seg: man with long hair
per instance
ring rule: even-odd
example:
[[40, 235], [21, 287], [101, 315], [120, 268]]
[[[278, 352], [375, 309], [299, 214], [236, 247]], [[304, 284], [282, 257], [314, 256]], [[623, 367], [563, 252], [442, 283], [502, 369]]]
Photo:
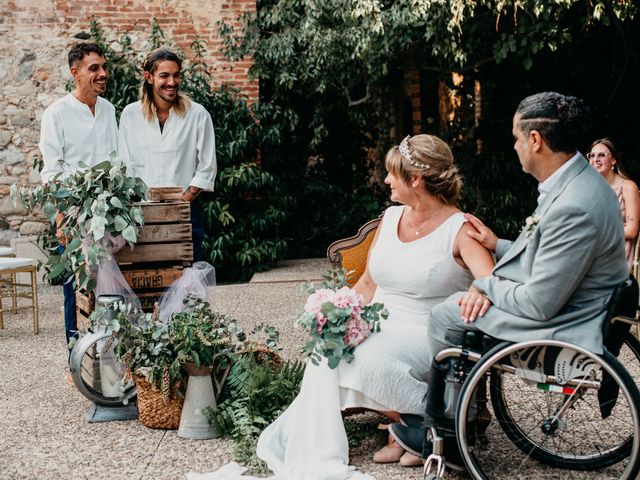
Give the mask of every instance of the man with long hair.
[[[68, 64], [75, 86], [72, 92], [56, 101], [45, 110], [42, 117], [39, 147], [41, 151], [44, 165], [41, 174], [43, 183], [60, 179], [77, 170], [82, 163], [90, 167], [109, 159], [117, 151], [117, 127], [114, 105], [100, 96], [107, 89], [108, 69], [103, 50], [96, 43], [82, 42], [73, 45], [68, 54]], [[64, 308], [67, 345], [77, 332], [76, 306], [73, 276], [64, 281]], [[58, 233], [62, 249], [67, 241]], [[71, 377], [67, 374], [67, 381], [71, 384]]]
[[217, 170], [214, 131], [211, 117], [203, 106], [191, 100], [179, 91], [181, 76], [182, 60], [171, 50], [161, 48], [149, 53], [143, 64], [144, 81], [140, 89], [140, 100], [126, 106], [121, 115], [119, 134], [119, 151], [121, 159], [127, 166], [130, 174], [142, 178], [149, 187], [180, 186], [183, 190], [183, 200], [191, 203], [191, 218], [195, 262], [202, 259], [202, 242], [204, 235], [201, 206], [196, 199], [202, 191], [212, 191]]

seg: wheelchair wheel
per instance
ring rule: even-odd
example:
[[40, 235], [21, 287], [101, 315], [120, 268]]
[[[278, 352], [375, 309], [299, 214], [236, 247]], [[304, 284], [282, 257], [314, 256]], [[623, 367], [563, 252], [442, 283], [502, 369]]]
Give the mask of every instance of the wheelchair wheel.
[[618, 360], [630, 374], [640, 389], [640, 341], [631, 332], [627, 332], [624, 342], [617, 358]]
[[[457, 439], [465, 464], [473, 476], [480, 479], [523, 478], [530, 475], [536, 478], [604, 478], [635, 479], [640, 469], [640, 393], [633, 379], [620, 363], [609, 353], [599, 356], [567, 343], [555, 341], [532, 341], [515, 344], [503, 343], [493, 348], [475, 365], [461, 389], [456, 422]], [[476, 390], [481, 387], [486, 373], [490, 375], [490, 414], [494, 419], [483, 433], [477, 419]], [[485, 436], [484, 442], [476, 441], [481, 434]]]

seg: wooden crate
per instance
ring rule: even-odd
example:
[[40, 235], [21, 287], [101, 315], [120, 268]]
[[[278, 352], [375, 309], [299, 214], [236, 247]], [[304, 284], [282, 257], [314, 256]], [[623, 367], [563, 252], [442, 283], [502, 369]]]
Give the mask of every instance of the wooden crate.
[[149, 201], [155, 202], [168, 201], [182, 201], [183, 192], [182, 187], [177, 186], [173, 187], [152, 187], [149, 189], [148, 196]]
[[185, 202], [149, 203], [145, 202], [138, 204], [142, 209], [144, 224], [140, 229], [139, 240], [133, 248], [126, 247], [115, 254], [116, 261], [120, 264], [141, 264], [155, 262], [167, 262], [180, 263], [184, 265], [190, 265], [193, 259], [193, 253], [192, 234], [190, 220], [190, 204]]
[[76, 298], [76, 303], [77, 325], [79, 329], [84, 331], [88, 330], [90, 326], [89, 317], [95, 308], [95, 297], [93, 293], [87, 294], [77, 289], [75, 294]]
[[[140, 301], [143, 311], [148, 312], [152, 312], [156, 302], [158, 302], [162, 294], [168, 286], [182, 275], [183, 270], [183, 266], [172, 266], [163, 268], [123, 270], [123, 275], [134, 292]], [[87, 295], [85, 291], [76, 290], [76, 306], [78, 325], [88, 329], [89, 325], [89, 316], [95, 309], [95, 294], [92, 292]]]
[[[151, 190], [152, 198], [159, 199], [160, 203], [142, 202], [138, 204], [142, 209], [144, 225], [140, 227], [138, 241], [133, 248], [126, 246], [114, 255], [125, 279], [140, 301], [144, 311], [150, 312], [166, 288], [182, 275], [183, 269], [191, 265], [193, 258], [192, 231], [190, 221], [190, 203], [180, 201], [167, 201], [165, 200], [175, 198], [180, 187], [169, 187]], [[77, 291], [76, 296], [78, 320], [79, 324], [88, 323], [89, 316], [95, 307], [95, 298], [93, 294], [87, 295]]]

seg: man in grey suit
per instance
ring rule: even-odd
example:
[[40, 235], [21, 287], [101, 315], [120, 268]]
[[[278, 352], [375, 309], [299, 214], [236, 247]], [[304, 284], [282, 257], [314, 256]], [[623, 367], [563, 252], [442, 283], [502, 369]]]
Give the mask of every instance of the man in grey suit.
[[[532, 339], [551, 339], [571, 342], [595, 353], [601, 353], [603, 349], [602, 329], [608, 303], [614, 288], [628, 278], [628, 268], [625, 262], [623, 225], [617, 200], [613, 191], [576, 149], [587, 122], [588, 110], [581, 100], [552, 92], [545, 92], [525, 98], [518, 107], [513, 119], [514, 147], [524, 170], [539, 181], [538, 207], [526, 221], [522, 232], [514, 242], [499, 239], [474, 216], [467, 217], [479, 232], [469, 234], [496, 253], [497, 262], [491, 275], [474, 281], [468, 292], [452, 297], [432, 310], [428, 330], [429, 341], [426, 353], [428, 360], [445, 348], [460, 344], [466, 330], [479, 330], [499, 339], [517, 342]], [[421, 452], [421, 445], [411, 444], [412, 440], [424, 438], [421, 434], [411, 436], [411, 430], [394, 423], [390, 430], [402, 446], [415, 453]]]
[[608, 302], [614, 287], [628, 278], [628, 269], [623, 265], [624, 242], [622, 221], [617, 200], [613, 191], [577, 150], [577, 144], [586, 122], [587, 111], [581, 100], [546, 91], [524, 99], [520, 104], [513, 119], [514, 147], [524, 170], [539, 181], [538, 206], [515, 242], [499, 240], [475, 217], [468, 217], [480, 232], [475, 237], [496, 253], [497, 263], [491, 276], [475, 280], [469, 294], [434, 308], [429, 326], [429, 358], [450, 345], [457, 344], [466, 330], [480, 330], [496, 338], [517, 342], [534, 338], [560, 340], [573, 343], [595, 353], [602, 353], [602, 327]]

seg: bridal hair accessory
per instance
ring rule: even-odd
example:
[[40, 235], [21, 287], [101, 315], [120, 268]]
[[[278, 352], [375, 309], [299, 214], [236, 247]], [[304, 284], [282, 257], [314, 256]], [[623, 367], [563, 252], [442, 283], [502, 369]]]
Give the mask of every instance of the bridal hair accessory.
[[411, 137], [408, 134], [401, 142], [398, 148], [400, 153], [409, 163], [415, 167], [425, 169], [429, 169], [430, 165], [413, 159], [409, 146], [408, 141]]

